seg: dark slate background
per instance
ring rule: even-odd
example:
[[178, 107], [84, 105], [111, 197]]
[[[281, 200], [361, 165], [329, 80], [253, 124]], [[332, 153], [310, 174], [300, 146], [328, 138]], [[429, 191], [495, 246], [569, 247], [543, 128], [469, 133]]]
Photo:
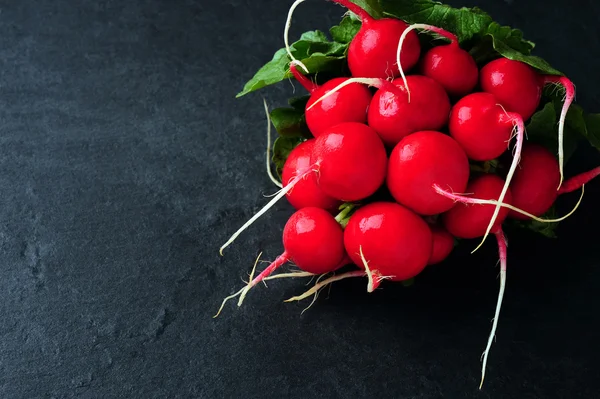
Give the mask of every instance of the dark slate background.
[[[272, 260], [282, 249], [279, 236], [292, 208], [282, 202], [220, 257], [216, 248], [266, 201], [263, 195], [275, 191], [264, 171], [265, 122], [260, 95], [233, 99], [246, 80], [282, 45], [282, 29], [290, 1], [195, 1], [139, 0], [133, 1], [1, 0], [0, 7], [0, 398], [10, 398], [487, 398], [591, 398], [600, 389], [597, 346], [600, 265], [595, 228], [599, 223], [600, 182], [589, 186], [582, 208], [560, 228], [558, 242], [520, 234], [510, 236], [508, 287], [496, 343], [492, 351], [485, 390], [478, 392], [479, 358], [486, 342], [497, 293], [496, 251], [492, 240], [478, 253], [469, 256], [470, 244], [455, 254], [448, 263], [429, 269], [410, 290], [390, 283], [373, 295], [365, 293], [363, 280], [340, 282], [301, 317], [302, 304], [282, 304], [282, 300], [304, 289], [300, 281], [276, 281], [251, 293], [241, 310], [231, 304], [216, 321], [212, 317], [222, 298], [240, 287], [259, 250]], [[592, 0], [549, 3], [489, 0], [467, 1], [463, 5], [480, 5], [502, 23], [523, 28], [528, 38], [538, 43], [536, 52], [572, 77], [578, 88], [578, 102], [588, 109], [600, 111], [599, 4]], [[298, 8], [291, 37], [311, 28], [327, 29], [345, 10], [323, 1], [310, 1]], [[600, 163], [597, 152], [581, 150], [567, 171], [572, 174]], [[263, 92], [272, 106], [282, 105], [293, 87], [285, 82]], [[572, 195], [561, 202], [563, 211], [576, 202]]]

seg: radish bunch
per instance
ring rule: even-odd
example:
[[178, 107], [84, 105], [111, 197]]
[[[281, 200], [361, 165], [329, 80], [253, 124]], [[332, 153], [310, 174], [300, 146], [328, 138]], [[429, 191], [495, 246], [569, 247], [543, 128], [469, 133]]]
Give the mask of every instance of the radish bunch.
[[[573, 84], [565, 77], [540, 74], [526, 63], [501, 57], [481, 65], [461, 46], [456, 34], [428, 24], [409, 24], [399, 19], [389, 17], [376, 19], [349, 0], [332, 0], [353, 12], [363, 24], [347, 47], [347, 63], [350, 76], [337, 77], [319, 84], [309, 78], [310, 70], [293, 56], [287, 38], [292, 12], [302, 0], [298, 0], [291, 8], [284, 34], [291, 75], [304, 87], [310, 96], [304, 109], [306, 123], [312, 135], [291, 151], [283, 167], [281, 189], [267, 205], [237, 231], [223, 247], [221, 251], [280, 199], [285, 197], [295, 210], [283, 230], [283, 252], [236, 294], [240, 306], [250, 289], [262, 281], [278, 277], [320, 276], [318, 282], [306, 292], [289, 300], [300, 300], [316, 294], [330, 283], [346, 278], [366, 278], [367, 292], [372, 292], [385, 280], [396, 282], [407, 281], [419, 275], [427, 266], [442, 263], [451, 253], [457, 240], [483, 239], [490, 233], [496, 236], [500, 261], [500, 288], [493, 326], [483, 358], [482, 379], [499, 317], [506, 279], [507, 243], [502, 224], [509, 219], [555, 222], [566, 218], [548, 219], [542, 218], [559, 196], [579, 189], [600, 173], [600, 168], [563, 181], [563, 138], [566, 115], [574, 97]], [[526, 141], [525, 128], [527, 122], [539, 107], [544, 86], [549, 83], [562, 85], [566, 92], [558, 128], [558, 157], [547, 148]], [[427, 49], [422, 49], [416, 31], [431, 32], [447, 40]], [[277, 275], [277, 271], [288, 262], [296, 265], [301, 271]], [[494, 171], [480, 166], [498, 165], [500, 159], [510, 159]], [[352, 270], [332, 275], [346, 265]]]

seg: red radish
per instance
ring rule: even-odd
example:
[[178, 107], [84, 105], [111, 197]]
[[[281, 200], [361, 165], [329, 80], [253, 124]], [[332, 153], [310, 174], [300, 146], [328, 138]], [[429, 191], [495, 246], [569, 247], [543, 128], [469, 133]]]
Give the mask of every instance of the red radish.
[[488, 93], [479, 92], [467, 95], [458, 101], [452, 109], [449, 121], [449, 131], [451, 135], [463, 148], [470, 159], [478, 161], [488, 161], [496, 158], [507, 150], [514, 126], [522, 118], [516, 113], [508, 113], [503, 110], [493, 95]]
[[557, 190], [563, 182], [563, 176], [564, 150], [563, 146], [564, 128], [567, 112], [575, 96], [575, 89], [573, 84], [567, 77], [552, 75], [540, 75], [530, 66], [520, 61], [510, 60], [503, 57], [490, 62], [483, 67], [480, 74], [480, 84], [483, 91], [493, 94], [501, 105], [505, 107], [507, 111], [519, 113], [525, 121], [533, 115], [539, 105], [544, 84], [559, 84], [565, 89], [565, 97], [559, 121], [558, 136], [558, 149], [560, 178]]
[[374, 131], [366, 125], [354, 122], [349, 122], [334, 126], [315, 139], [311, 157], [311, 164], [304, 169], [297, 169], [296, 176], [291, 180], [258, 212], [236, 231], [220, 249], [220, 254], [228, 246], [247, 228], [290, 191], [309, 174], [317, 172], [317, 183], [322, 192], [326, 195], [342, 201], [356, 201], [364, 199], [376, 192], [383, 183], [385, 179], [387, 164], [387, 157], [384, 145]]
[[[455, 237], [466, 239], [481, 237], [486, 233], [486, 228], [494, 212], [494, 206], [490, 205], [479, 205], [475, 206], [467, 204], [460, 203], [442, 215], [443, 224], [448, 231]], [[486, 174], [472, 180], [465, 190], [475, 198], [491, 200], [496, 199], [500, 194], [505, 184], [504, 180], [497, 176], [492, 174]], [[501, 226], [508, 214], [508, 209], [502, 207], [494, 223], [492, 230]], [[512, 196], [510, 190], [508, 190], [503, 201], [510, 204], [512, 200]]]
[[[298, 182], [294, 188], [286, 194], [288, 200], [293, 207], [298, 210], [307, 207], [315, 207], [324, 209], [330, 211], [335, 211], [342, 202], [324, 194], [317, 184], [316, 175], [311, 173]], [[308, 169], [311, 165], [311, 155], [315, 143], [315, 139], [310, 139], [300, 144], [291, 151], [284, 165], [282, 173], [282, 179], [285, 186], [297, 176], [299, 172]]]
[[432, 265], [440, 263], [448, 257], [454, 248], [455, 243], [454, 238], [447, 230], [440, 226], [434, 225], [429, 225], [432, 233], [432, 250], [429, 258], [428, 265]]
[[312, 105], [319, 99], [341, 84], [348, 80], [348, 78], [335, 78], [330, 80], [321, 86], [316, 85], [297, 70], [295, 65], [291, 65], [290, 69], [295, 78], [312, 94], [306, 105], [305, 112], [306, 123], [313, 136], [317, 137], [323, 133], [328, 128], [340, 123], [349, 122], [355, 122], [366, 123], [367, 119], [367, 112], [372, 96], [370, 89], [359, 83], [354, 83], [347, 85], [318, 102], [314, 107]]
[[330, 213], [322, 209], [313, 207], [306, 207], [294, 213], [285, 225], [283, 232], [283, 245], [285, 250], [281, 255], [256, 277], [252, 279], [244, 289], [233, 295], [226, 298], [223, 303], [239, 295], [238, 307], [240, 306], [249, 290], [271, 274], [280, 267], [289, 261], [294, 262], [302, 271], [314, 274], [321, 274], [333, 271], [342, 266], [347, 257], [344, 247], [343, 234], [343, 229]]
[[[464, 97], [456, 103], [451, 112], [449, 126], [450, 134], [463, 148], [470, 159], [482, 161], [494, 159], [505, 151], [511, 138], [513, 129], [516, 128], [516, 143], [514, 149], [513, 161], [506, 177], [505, 184], [498, 198], [498, 202], [502, 203], [519, 162], [523, 143], [525, 129], [523, 120], [519, 114], [505, 112], [492, 94], [486, 93], [474, 93]], [[476, 247], [474, 252], [481, 246], [490, 232], [499, 214], [501, 205], [498, 203], [480, 244]]]
[[[348, 0], [332, 0], [353, 12], [362, 20], [362, 26], [349, 45], [347, 58], [350, 71], [354, 77], [384, 78], [399, 76], [399, 70], [396, 61], [396, 48], [401, 35], [409, 25], [404, 22], [395, 18], [374, 19], [362, 8]], [[406, 39], [406, 44], [402, 51], [402, 69], [407, 71], [417, 64], [420, 54], [420, 45], [419, 40], [415, 32], [410, 32]]]
[[346, 251], [354, 263], [365, 269], [364, 271], [352, 271], [331, 277], [326, 280], [316, 283], [311, 289], [300, 295], [290, 298], [286, 302], [301, 300], [311, 295], [316, 294], [324, 287], [336, 281], [348, 278], [367, 276], [369, 280], [367, 290], [372, 293], [380, 284], [382, 280], [402, 281], [410, 279], [420, 273], [426, 266], [430, 258], [433, 244], [432, 233], [426, 222], [421, 218], [406, 208], [396, 203], [390, 202], [374, 202], [359, 208], [351, 217], [344, 231], [344, 240]]
[[382, 86], [374, 95], [368, 113], [368, 123], [379, 135], [387, 146], [394, 146], [404, 137], [417, 131], [426, 130], [439, 130], [447, 124], [450, 110], [450, 102], [448, 96], [442, 86], [429, 77], [418, 75], [407, 76], [407, 82], [413, 92], [412, 97], [409, 102], [406, 86], [400, 78], [391, 82], [398, 88], [393, 90], [390, 86]]
[[422, 215], [433, 215], [447, 211], [454, 206], [454, 201], [440, 196], [432, 186], [437, 185], [459, 192], [463, 192], [467, 185], [469, 177], [469, 162], [465, 153], [456, 141], [443, 133], [432, 131], [422, 131], [408, 135], [397, 144], [391, 153], [388, 165], [387, 186], [395, 200], [415, 212]]
[[403, 206], [392, 202], [375, 202], [359, 208], [351, 217], [344, 231], [344, 242], [347, 253], [356, 265], [368, 267], [372, 275], [376, 276], [378, 281], [382, 278], [388, 278], [393, 281], [402, 281], [414, 277], [424, 269], [430, 259], [432, 244], [432, 236], [430, 228], [424, 220]]
[[385, 179], [387, 163], [387, 155], [383, 144], [373, 129], [366, 125], [353, 122], [348, 122], [331, 127], [316, 139], [313, 150], [311, 160], [312, 164], [316, 165], [317, 177], [317, 182], [324, 194], [343, 201], [357, 201], [368, 197], [377, 191]]
[[[533, 215], [539, 216], [547, 212], [555, 201], [559, 194], [575, 191], [600, 174], [600, 167], [567, 180], [562, 186], [560, 190], [555, 191], [560, 179], [559, 165], [554, 155], [542, 146], [534, 144], [529, 144], [523, 148], [522, 157], [520, 168], [516, 171], [510, 187], [513, 197], [512, 205]], [[530, 219], [529, 216], [510, 210], [509, 217], [518, 219]]]
[[[420, 29], [434, 32], [450, 40], [450, 44], [435, 47], [429, 50], [422, 58], [420, 68], [421, 74], [430, 77], [440, 84], [450, 96], [461, 97], [471, 92], [477, 84], [479, 71], [473, 57], [465, 50], [459, 47], [457, 36], [441, 28], [430, 25], [422, 24], [412, 24], [403, 32], [398, 46], [397, 55], [397, 64], [401, 65], [401, 51], [404, 45], [407, 35], [415, 29]], [[406, 78], [403, 70], [401, 68], [400, 73], [406, 85]], [[409, 88], [409, 100], [410, 98], [410, 85]]]

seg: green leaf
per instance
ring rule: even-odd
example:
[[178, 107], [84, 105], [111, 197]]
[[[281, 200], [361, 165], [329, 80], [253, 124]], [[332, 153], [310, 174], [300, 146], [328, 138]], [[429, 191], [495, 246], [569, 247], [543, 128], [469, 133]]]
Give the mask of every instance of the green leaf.
[[600, 149], [600, 116], [599, 112], [594, 114], [589, 114], [584, 116], [587, 129], [586, 130], [586, 137], [592, 145], [598, 149]]
[[487, 28], [484, 34], [494, 39], [494, 43], [501, 42], [512, 49], [524, 55], [529, 55], [533, 49], [535, 45], [533, 42], [524, 40], [522, 31], [507, 26], [503, 26], [493, 21]]
[[292, 108], [300, 110], [304, 110], [308, 101], [309, 101], [310, 97], [310, 95], [302, 95], [304, 96], [292, 97], [288, 99], [288, 103]]
[[475, 35], [482, 34], [493, 21], [489, 15], [477, 7], [471, 8], [464, 7], [459, 9], [437, 2], [429, 0], [380, 0], [384, 14], [401, 19], [411, 24], [416, 23], [422, 23], [437, 26], [454, 33], [457, 37], [460, 43], [470, 39]]
[[[534, 114], [526, 128], [528, 142], [538, 143], [546, 148], [553, 153], [557, 153], [558, 149], [558, 121], [562, 105], [554, 102], [547, 102], [542, 109]], [[572, 104], [566, 119], [564, 135], [564, 154], [566, 163], [576, 150], [578, 143], [585, 135], [586, 129], [581, 108]]]
[[342, 20], [339, 25], [330, 28], [330, 33], [334, 41], [339, 43], [348, 44], [354, 37], [359, 30], [361, 26], [361, 22], [357, 18], [349, 16], [345, 16]]
[[[299, 40], [290, 46], [290, 50], [294, 57], [304, 63], [311, 72], [341, 71], [345, 63], [345, 52], [348, 45], [344, 43], [331, 42], [322, 31], [310, 31], [304, 33]], [[258, 70], [252, 79], [246, 83], [242, 91], [235, 96], [239, 98], [242, 96], [265, 87], [279, 82], [293, 76], [289, 71], [289, 60], [285, 49], [280, 49], [274, 55], [271, 61], [270, 61]]]
[[305, 140], [299, 137], [278, 137], [275, 141], [273, 145], [273, 153], [272, 160], [276, 167], [276, 171], [281, 180], [282, 174], [282, 170], [285, 163], [291, 151], [302, 142]]
[[[527, 229], [544, 236], [550, 238], [557, 238], [556, 232], [559, 222], [551, 223], [541, 222], [534, 220], [524, 220], [510, 219], [511, 224], [517, 227]], [[546, 219], [553, 219], [557, 218], [555, 207], [554, 206], [543, 215], [540, 217]]]
[[538, 70], [541, 74], [559, 75], [563, 75], [563, 73], [554, 68], [546, 61], [538, 56], [526, 55], [511, 47], [505, 42], [494, 37], [493, 40], [493, 46], [496, 51], [503, 56], [509, 59], [523, 62]]
[[303, 109], [300, 110], [292, 108], [276, 108], [271, 111], [270, 115], [271, 121], [280, 136], [289, 137], [312, 137], [306, 124]]
[[383, 15], [382, 8], [380, 4], [380, 1], [376, 0], [351, 0], [351, 2], [356, 4], [366, 11], [369, 14], [373, 17], [377, 19], [381, 18]]

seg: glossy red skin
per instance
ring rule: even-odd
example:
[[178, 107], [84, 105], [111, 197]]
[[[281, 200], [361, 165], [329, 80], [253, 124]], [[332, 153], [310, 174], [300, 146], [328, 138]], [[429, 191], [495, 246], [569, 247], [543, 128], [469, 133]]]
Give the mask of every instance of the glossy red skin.
[[375, 202], [359, 208], [351, 217], [344, 231], [344, 241], [346, 250], [353, 262], [360, 267], [364, 268], [360, 255], [360, 246], [371, 270], [382, 276], [394, 276], [389, 279], [396, 281], [401, 281], [414, 277], [424, 269], [430, 257], [432, 245], [432, 235], [429, 227], [422, 218], [401, 205], [391, 202]]
[[533, 68], [522, 62], [510, 60], [505, 58], [499, 58], [488, 63], [481, 69], [480, 76], [480, 84], [483, 91], [493, 94], [501, 105], [509, 112], [515, 112], [520, 114], [525, 121], [532, 116], [539, 105], [543, 87], [543, 81]]
[[462, 193], [467, 186], [470, 170], [468, 158], [465, 153], [455, 140], [443, 133], [432, 131], [424, 131], [414, 133], [404, 138], [393, 150], [390, 156], [386, 181], [388, 189], [397, 202], [422, 215], [435, 215], [446, 211], [453, 207], [455, 202], [440, 195], [434, 189], [432, 185], [436, 184], [446, 189], [451, 189], [455, 192]]
[[[454, 236], [459, 238], [470, 239], [483, 236], [492, 217], [495, 209], [495, 205], [490, 205], [468, 204], [456, 203], [458, 204], [442, 216], [443, 223], [448, 232]], [[492, 174], [485, 174], [471, 181], [465, 191], [470, 194], [469, 197], [487, 200], [497, 200], [506, 181], [497, 176]], [[508, 214], [508, 209], [502, 207], [491, 231], [501, 226]], [[512, 195], [510, 189], [506, 193], [503, 203], [512, 204]]]
[[[323, 193], [317, 184], [315, 173], [309, 173], [293, 187], [293, 189], [286, 194], [286, 198], [293, 207], [298, 210], [307, 207], [315, 207], [324, 209], [330, 211], [335, 211], [341, 205], [341, 201], [332, 198]], [[311, 164], [311, 156], [315, 141], [315, 139], [310, 139], [300, 144], [291, 151], [284, 165], [282, 173], [282, 182], [284, 187], [299, 174], [307, 170]]]
[[[533, 144], [527, 144], [522, 150], [520, 163], [511, 181], [510, 187], [512, 194], [512, 205], [536, 216], [540, 216], [547, 212], [556, 200], [558, 195], [557, 187], [560, 181], [560, 175], [559, 166], [556, 157], [549, 151], [543, 147]], [[509, 217], [524, 220], [530, 219], [528, 217], [513, 211], [509, 211]]]
[[319, 208], [309, 207], [295, 212], [286, 223], [283, 233], [283, 245], [291, 260], [303, 271], [318, 274], [326, 273], [335, 270], [341, 266], [342, 261], [346, 255], [343, 242], [343, 229], [330, 213]]
[[333, 126], [316, 139], [312, 153], [311, 162], [316, 165], [317, 173], [317, 184], [325, 194], [343, 201], [356, 201], [366, 198], [374, 193], [384, 183], [387, 165], [387, 155], [383, 144], [374, 130], [364, 124], [350, 122]]
[[[350, 43], [348, 51], [348, 65], [353, 77], [378, 78], [399, 77], [399, 70], [396, 64], [396, 54], [401, 35], [408, 26], [405, 22], [390, 17], [376, 20], [364, 20], [361, 28]], [[418, 37], [415, 31], [410, 31], [406, 37], [401, 52], [401, 64], [405, 73], [417, 64], [420, 54], [420, 45]]]
[[439, 226], [433, 226], [429, 225], [432, 233], [432, 249], [430, 257], [427, 265], [432, 265], [440, 263], [446, 259], [450, 254], [454, 248], [454, 237], [445, 229]]
[[450, 102], [447, 94], [442, 86], [429, 77], [418, 75], [407, 76], [407, 80], [411, 93], [410, 104], [408, 100], [408, 95], [402, 79], [395, 79], [392, 83], [399, 88], [393, 91], [385, 87], [377, 91], [374, 95], [368, 113], [368, 124], [376, 131], [387, 146], [394, 146], [404, 137], [417, 131], [426, 130], [439, 130], [447, 124], [450, 111]]
[[478, 161], [488, 161], [496, 158], [506, 151], [512, 134], [513, 124], [502, 109], [493, 95], [488, 93], [478, 92], [467, 95], [457, 102], [452, 109], [449, 122], [449, 131], [451, 135], [462, 147], [470, 159]]
[[447, 45], [437, 46], [429, 50], [422, 58], [420, 68], [421, 74], [432, 78], [442, 86], [450, 96], [461, 97], [472, 92], [478, 82], [479, 74], [478, 68], [472, 56], [466, 51], [460, 48], [456, 42]]
[[306, 106], [305, 116], [308, 127], [314, 137], [318, 137], [328, 128], [340, 123], [349, 122], [355, 122], [366, 123], [368, 108], [373, 95], [367, 86], [357, 83], [351, 84], [334, 93], [317, 104], [313, 108], [307, 109], [316, 101], [334, 88], [349, 78], [335, 78], [328, 81], [311, 93], [311, 96]]

